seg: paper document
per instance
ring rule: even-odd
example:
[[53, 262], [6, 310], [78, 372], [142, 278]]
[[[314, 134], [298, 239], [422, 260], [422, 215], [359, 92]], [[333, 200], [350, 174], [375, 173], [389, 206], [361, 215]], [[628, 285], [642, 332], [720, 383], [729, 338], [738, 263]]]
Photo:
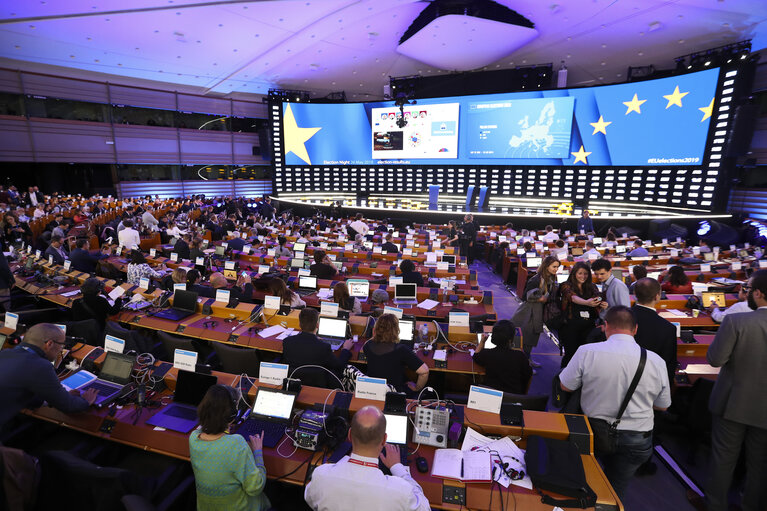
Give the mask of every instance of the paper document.
[[719, 374], [721, 368], [711, 366], [707, 364], [688, 364], [682, 372], [689, 374]]
[[440, 303], [434, 300], [426, 299], [420, 303], [419, 302], [418, 307], [428, 310], [432, 309]]
[[283, 327], [279, 325], [268, 327], [258, 332], [259, 336], [263, 338], [271, 337], [279, 334], [285, 331]]

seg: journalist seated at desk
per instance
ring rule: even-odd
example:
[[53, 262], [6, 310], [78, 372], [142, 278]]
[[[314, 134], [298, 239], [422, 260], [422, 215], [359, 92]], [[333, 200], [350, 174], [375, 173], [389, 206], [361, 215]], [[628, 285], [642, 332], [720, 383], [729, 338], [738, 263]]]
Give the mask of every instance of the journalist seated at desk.
[[198, 293], [198, 297], [215, 298], [215, 291], [212, 287], [201, 285], [202, 277], [198, 269], [193, 269], [188, 271], [186, 275], [187, 281], [187, 290], [189, 291]]
[[331, 388], [336, 388], [343, 375], [347, 363], [351, 355], [352, 339], [347, 339], [337, 355], [333, 353], [329, 344], [319, 339], [316, 335], [319, 323], [319, 313], [316, 309], [304, 308], [299, 315], [300, 333], [286, 338], [283, 342], [283, 363], [289, 364], [291, 374], [299, 367], [308, 365], [319, 366], [305, 368], [295, 373], [295, 377], [302, 380], [302, 384], [320, 387]]
[[76, 248], [70, 252], [71, 268], [73, 270], [88, 273], [94, 273], [99, 260], [109, 257], [110, 251], [108, 244], [103, 245], [101, 253], [95, 254], [90, 253], [90, 242], [86, 239], [78, 239], [76, 243]]
[[[129, 256], [130, 262], [127, 266], [127, 282], [132, 285], [139, 285], [141, 278], [158, 279], [162, 278], [163, 274], [153, 269], [148, 263], [143, 253], [137, 249], [132, 249]], [[164, 270], [165, 266], [160, 264], [160, 269]]]
[[221, 272], [214, 272], [210, 275], [209, 280], [210, 284], [214, 291], [221, 289], [230, 291], [230, 303], [235, 303], [235, 300], [241, 302], [252, 302], [252, 297], [253, 287], [251, 283], [251, 277], [246, 273], [239, 275], [235, 285], [229, 289], [227, 280]]
[[361, 304], [358, 298], [350, 295], [347, 283], [345, 282], [337, 282], [333, 289], [333, 301], [338, 304], [341, 309], [348, 311], [354, 314], [361, 314]]
[[313, 255], [315, 263], [310, 266], [310, 275], [316, 276], [319, 279], [332, 279], [336, 276], [337, 272], [331, 261], [323, 250], [316, 250]]
[[[427, 384], [429, 373], [429, 368], [413, 351], [410, 347], [399, 343], [399, 321], [395, 315], [386, 313], [378, 318], [373, 329], [373, 337], [364, 345], [363, 350], [368, 362], [366, 372], [369, 376], [386, 379], [387, 383], [392, 386], [399, 392], [405, 392], [408, 388], [412, 394], [420, 391]], [[416, 373], [417, 379], [415, 383], [407, 381], [406, 368]]]
[[40, 323], [29, 328], [24, 337], [24, 342], [12, 349], [8, 349], [0, 351], [0, 431], [21, 409], [41, 407], [44, 402], [65, 413], [82, 412], [95, 402], [97, 394], [94, 388], [80, 395], [78, 391], [67, 392], [58, 379], [54, 365], [61, 362], [63, 348], [65, 344], [65, 333], [54, 324]]
[[72, 314], [73, 320], [78, 321], [93, 319], [97, 321], [102, 331], [105, 327], [108, 317], [119, 312], [126, 299], [124, 295], [116, 299], [114, 304], [110, 304], [107, 298], [103, 295], [104, 291], [103, 282], [95, 277], [90, 277], [83, 282], [80, 288], [82, 297], [76, 300], [72, 304]]
[[403, 283], [413, 283], [420, 287], [425, 287], [423, 277], [420, 272], [416, 271], [416, 267], [412, 260], [406, 259], [400, 263], [399, 268], [403, 279]]
[[[386, 418], [380, 410], [373, 406], [365, 406], [354, 414], [348, 436], [352, 444], [352, 453], [334, 464], [328, 463], [317, 467], [312, 474], [311, 481], [307, 484], [304, 496], [309, 507], [316, 511], [355, 511], [364, 509], [366, 511], [430, 511], [430, 504], [419, 484], [411, 477], [410, 473], [400, 462], [399, 448], [386, 444]], [[385, 475], [378, 467], [379, 458], [389, 469], [392, 475]]]
[[282, 305], [288, 305], [292, 308], [302, 308], [306, 306], [306, 302], [296, 293], [289, 289], [285, 283], [281, 278], [274, 278], [269, 281], [268, 287], [270, 295], [279, 297]]
[[517, 394], [526, 394], [533, 373], [528, 359], [523, 351], [511, 348], [516, 331], [515, 325], [509, 320], [500, 320], [493, 326], [491, 342], [495, 347], [487, 349], [488, 334], [483, 336], [473, 356], [474, 362], [485, 368], [485, 383], [495, 389]]
[[252, 436], [246, 441], [242, 436], [227, 433], [233, 419], [236, 415], [238, 397], [234, 389], [223, 385], [213, 385], [207, 392], [197, 409], [201, 427], [191, 433], [189, 438], [190, 460], [194, 473], [197, 492], [197, 511], [259, 511], [268, 509], [270, 505], [269, 499], [263, 492], [267, 477], [262, 452], [263, 433]]

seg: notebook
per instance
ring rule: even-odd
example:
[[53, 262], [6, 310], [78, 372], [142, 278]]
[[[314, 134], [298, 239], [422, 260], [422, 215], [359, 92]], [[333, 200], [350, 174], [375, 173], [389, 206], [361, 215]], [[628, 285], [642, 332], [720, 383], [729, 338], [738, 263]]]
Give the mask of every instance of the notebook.
[[183, 319], [195, 313], [197, 303], [198, 293], [179, 289], [174, 292], [172, 307], [158, 312], [154, 316], [154, 317], [176, 321]]
[[417, 304], [417, 285], [413, 283], [401, 284], [395, 284], [395, 297], [394, 302], [400, 304]]
[[316, 292], [317, 288], [317, 280], [316, 276], [309, 276], [303, 275], [299, 277], [299, 283], [298, 294], [301, 296], [306, 296]]
[[466, 482], [492, 482], [492, 462], [490, 453], [486, 451], [463, 451], [456, 449], [437, 449], [434, 454], [431, 475], [436, 477]]
[[210, 387], [217, 383], [217, 377], [190, 371], [178, 370], [177, 380], [173, 403], [166, 407], [146, 421], [146, 424], [161, 427], [183, 433], [188, 433], [198, 424], [197, 407]]
[[84, 385], [79, 388], [82, 393], [92, 388], [96, 390], [98, 394], [94, 404], [99, 406], [106, 401], [120, 393], [126, 385], [130, 383], [135, 357], [110, 351], [106, 355], [99, 377]]
[[342, 345], [346, 338], [347, 330], [347, 321], [344, 319], [333, 318], [322, 316], [319, 320], [319, 325], [317, 335], [323, 341], [329, 343], [334, 351], [338, 349]]
[[358, 298], [360, 302], [366, 302], [369, 295], [370, 282], [367, 280], [350, 279], [346, 281], [349, 289], [350, 296]]
[[246, 438], [264, 432], [263, 446], [274, 448], [283, 436], [290, 421], [296, 394], [286, 391], [261, 387], [258, 391], [250, 416], [243, 423], [236, 433]]

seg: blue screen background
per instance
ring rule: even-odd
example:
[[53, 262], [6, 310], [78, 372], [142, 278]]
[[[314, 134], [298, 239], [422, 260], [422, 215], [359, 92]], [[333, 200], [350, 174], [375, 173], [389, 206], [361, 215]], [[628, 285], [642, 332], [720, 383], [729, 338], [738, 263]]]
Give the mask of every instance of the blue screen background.
[[[386, 163], [399, 163], [453, 165], [574, 165], [576, 158], [571, 153], [581, 150], [591, 153], [586, 157], [589, 166], [615, 166], [702, 165], [711, 117], [705, 118], [703, 109], [710, 105], [716, 92], [719, 68], [654, 80], [597, 87], [454, 97], [418, 99], [418, 105], [460, 102], [458, 128], [458, 159], [372, 160], [371, 109], [379, 107], [393, 107], [393, 101], [345, 104], [283, 103], [283, 120], [289, 107], [299, 128], [321, 128], [305, 142], [309, 163], [290, 151], [285, 154], [285, 165], [366, 165]], [[537, 118], [540, 110], [517, 100], [535, 98], [563, 98], [555, 103], [556, 111], [551, 128], [556, 140], [548, 151], [511, 151], [512, 155], [525, 157], [495, 157], [496, 153], [508, 155], [508, 138], [519, 131], [520, 112], [514, 112], [490, 139], [481, 140], [477, 135], [478, 125], [487, 121], [470, 109], [473, 104], [508, 100], [525, 108], [532, 124]], [[635, 94], [642, 103], [639, 107], [640, 113], [628, 110], [624, 102], [630, 102]], [[600, 115], [607, 124], [604, 135], [590, 124], [599, 121]], [[671, 96], [679, 88], [681, 108], [662, 96]], [[486, 119], [498, 123], [505, 121], [501, 113], [495, 111]], [[570, 129], [569, 150], [565, 150], [567, 136], [562, 129]], [[489, 149], [495, 153], [480, 155], [470, 153]]]

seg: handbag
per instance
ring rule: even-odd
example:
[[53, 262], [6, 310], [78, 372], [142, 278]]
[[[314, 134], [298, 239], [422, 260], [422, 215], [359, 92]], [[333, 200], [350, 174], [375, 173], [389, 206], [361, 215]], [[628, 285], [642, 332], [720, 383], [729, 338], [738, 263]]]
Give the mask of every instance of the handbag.
[[606, 420], [588, 417], [589, 421], [593, 433], [595, 454], [599, 455], [608, 455], [613, 454], [617, 450], [618, 430], [617, 428], [623, 415], [640, 380], [646, 363], [647, 353], [645, 349], [641, 347], [641, 352], [639, 364], [619, 410], [615, 421], [611, 423]]
[[543, 322], [549, 330], [557, 331], [563, 326], [565, 317], [562, 313], [560, 304], [555, 300], [545, 302], [543, 314]]

